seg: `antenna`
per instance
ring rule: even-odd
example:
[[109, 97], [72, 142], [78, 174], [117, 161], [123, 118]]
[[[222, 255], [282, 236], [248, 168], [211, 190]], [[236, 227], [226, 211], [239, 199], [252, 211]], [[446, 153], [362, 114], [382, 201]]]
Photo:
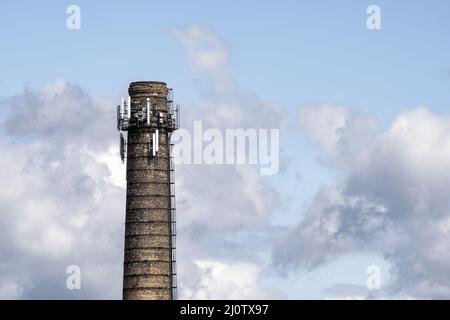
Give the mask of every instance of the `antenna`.
[[127, 103], [128, 119], [131, 119], [131, 98], [132, 97], [128, 96]]
[[154, 132], [152, 135], [152, 141], [151, 139], [152, 145], [152, 154], [154, 158], [156, 155], [156, 136]]
[[121, 107], [119, 104], [117, 107], [117, 130], [120, 131], [121, 113]]
[[178, 129], [180, 125], [180, 105], [176, 105], [176, 129]]
[[150, 98], [145, 99], [147, 100], [147, 124], [150, 125]]
[[122, 118], [126, 117], [125, 116], [126, 109], [126, 105], [127, 105], [123, 96], [122, 95], [121, 102], [121, 108]]
[[159, 150], [159, 130], [156, 130], [155, 133], [155, 151], [158, 152]]
[[120, 133], [120, 155], [122, 163], [124, 163], [125, 155], [125, 140], [122, 133]]

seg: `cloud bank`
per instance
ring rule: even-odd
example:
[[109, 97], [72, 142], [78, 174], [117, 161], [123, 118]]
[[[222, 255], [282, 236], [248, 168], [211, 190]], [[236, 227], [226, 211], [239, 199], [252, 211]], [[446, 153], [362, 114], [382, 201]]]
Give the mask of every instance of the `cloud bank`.
[[[116, 153], [113, 148], [114, 118], [108, 102], [94, 101], [77, 86], [60, 79], [37, 91], [25, 88], [24, 93], [2, 100], [2, 109], [7, 111], [3, 124], [3, 137], [0, 144], [3, 151], [0, 161], [3, 169], [0, 174], [0, 228], [0, 293], [2, 298], [114, 298], [121, 285], [121, 265], [116, 263], [122, 257], [123, 211], [123, 190], [112, 182], [112, 173], [106, 159], [113, 159]], [[78, 265], [82, 268], [83, 294], [66, 290], [66, 268], [73, 264]]]
[[448, 270], [450, 263], [450, 205], [447, 192], [450, 188], [450, 118], [436, 115], [424, 107], [398, 114], [387, 129], [383, 130], [379, 128], [373, 118], [334, 104], [321, 104], [300, 107], [300, 122], [312, 139], [322, 145], [322, 162], [337, 168], [340, 174], [334, 183], [320, 189], [312, 201], [306, 218], [281, 241], [274, 254], [274, 261], [283, 271], [292, 271], [298, 268], [312, 270], [342, 255], [361, 252], [382, 254], [392, 265], [393, 282], [389, 288], [391, 294], [397, 294], [417, 298], [448, 298], [450, 294], [450, 274]]
[[[125, 201], [125, 167], [120, 165], [115, 127], [115, 110], [113, 101], [100, 101], [92, 98], [78, 86], [61, 79], [38, 90], [28, 89], [16, 96], [1, 101], [7, 114], [3, 121], [4, 134], [1, 143], [4, 153], [0, 160], [3, 169], [0, 175], [0, 209], [0, 241], [0, 298], [121, 298]], [[285, 297], [279, 289], [264, 288], [261, 284], [267, 262], [260, 256], [261, 248], [269, 242], [267, 232], [272, 212], [279, 204], [278, 193], [267, 185], [255, 167], [229, 166], [177, 166], [176, 173], [178, 220], [178, 267], [181, 298], [220, 298]], [[278, 106], [241, 90], [233, 78], [228, 64], [230, 55], [227, 45], [211, 30], [195, 26], [172, 30], [183, 47], [199, 77], [206, 80], [208, 92], [199, 106], [191, 107], [182, 120], [182, 126], [190, 130], [194, 120], [202, 120], [205, 127], [228, 128], [278, 128], [283, 117], [281, 110]], [[82, 273], [82, 291], [70, 291], [66, 289], [66, 267], [73, 264], [80, 265]]]

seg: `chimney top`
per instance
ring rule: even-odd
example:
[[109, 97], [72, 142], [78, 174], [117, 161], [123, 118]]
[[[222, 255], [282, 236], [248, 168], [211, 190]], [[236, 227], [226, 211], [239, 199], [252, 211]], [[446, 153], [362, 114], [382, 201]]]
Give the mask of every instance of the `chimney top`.
[[130, 83], [128, 91], [130, 96], [162, 96], [166, 97], [168, 90], [166, 82], [154, 81], [138, 81]]

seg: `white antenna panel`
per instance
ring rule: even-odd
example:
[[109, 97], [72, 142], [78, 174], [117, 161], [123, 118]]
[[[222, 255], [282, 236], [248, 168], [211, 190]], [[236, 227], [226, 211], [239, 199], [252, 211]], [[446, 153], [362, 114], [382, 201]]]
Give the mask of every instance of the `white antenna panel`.
[[150, 100], [151, 99], [147, 98], [147, 124], [150, 125]]
[[128, 95], [127, 104], [128, 118], [131, 119], [131, 97], [129, 96]]

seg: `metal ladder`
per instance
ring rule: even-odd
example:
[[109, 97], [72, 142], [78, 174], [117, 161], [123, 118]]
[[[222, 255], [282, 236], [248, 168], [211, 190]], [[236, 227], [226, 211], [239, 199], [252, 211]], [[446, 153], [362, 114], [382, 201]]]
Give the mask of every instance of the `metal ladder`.
[[169, 174], [170, 196], [170, 210], [171, 218], [170, 216], [171, 244], [171, 277], [172, 295], [172, 299], [175, 300], [177, 299], [177, 280], [176, 257], [176, 210], [175, 187], [175, 176], [173, 159], [172, 154], [172, 148], [174, 144], [170, 143], [169, 158]]

